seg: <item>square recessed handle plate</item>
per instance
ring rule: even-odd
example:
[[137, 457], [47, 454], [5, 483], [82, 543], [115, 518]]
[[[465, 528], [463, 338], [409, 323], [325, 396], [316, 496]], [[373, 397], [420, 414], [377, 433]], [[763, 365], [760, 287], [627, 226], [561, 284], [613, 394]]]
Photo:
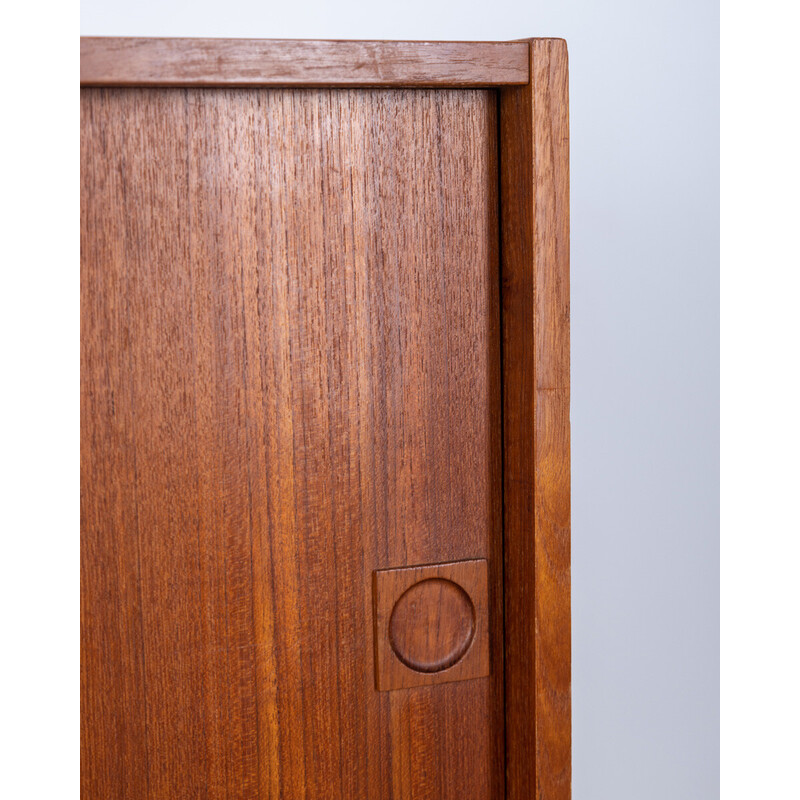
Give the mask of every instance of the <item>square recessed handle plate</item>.
[[381, 691], [484, 677], [489, 674], [488, 573], [486, 559], [383, 570], [373, 572], [373, 609], [376, 688]]

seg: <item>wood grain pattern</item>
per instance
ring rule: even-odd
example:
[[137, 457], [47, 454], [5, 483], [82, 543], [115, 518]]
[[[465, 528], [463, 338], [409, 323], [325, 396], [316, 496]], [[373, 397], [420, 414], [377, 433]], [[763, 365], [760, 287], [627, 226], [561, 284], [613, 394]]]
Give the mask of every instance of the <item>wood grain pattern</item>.
[[528, 47], [526, 42], [463, 42], [343, 41], [81, 37], [81, 86], [436, 86], [467, 87], [524, 84], [529, 81]]
[[[82, 93], [82, 791], [87, 800], [115, 798], [476, 799], [503, 797], [503, 669], [479, 679], [382, 693], [374, 691], [371, 576], [374, 569], [477, 557], [488, 559], [491, 625], [502, 630], [496, 95], [487, 91], [324, 91], [213, 89], [84, 89]], [[494, 637], [492, 662], [502, 666], [502, 637]]]
[[382, 691], [478, 678], [488, 675], [490, 670], [488, 572], [486, 559], [376, 571], [374, 575], [374, 632], [376, 687]]
[[565, 800], [570, 797], [571, 765], [570, 641], [570, 439], [569, 416], [569, 150], [567, 49], [563, 39], [531, 40], [531, 85], [500, 91], [504, 449], [505, 677], [507, 797], [511, 800]]

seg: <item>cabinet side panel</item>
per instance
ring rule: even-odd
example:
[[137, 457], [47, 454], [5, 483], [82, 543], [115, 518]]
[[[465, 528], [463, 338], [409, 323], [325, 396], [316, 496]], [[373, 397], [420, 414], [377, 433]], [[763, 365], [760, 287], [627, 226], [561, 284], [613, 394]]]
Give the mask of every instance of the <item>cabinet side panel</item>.
[[538, 39], [531, 41], [531, 85], [500, 91], [503, 377], [504, 432], [505, 686], [507, 796], [513, 800], [566, 800], [571, 794], [570, 615], [570, 438], [569, 415], [569, 155], [567, 50], [564, 40]]

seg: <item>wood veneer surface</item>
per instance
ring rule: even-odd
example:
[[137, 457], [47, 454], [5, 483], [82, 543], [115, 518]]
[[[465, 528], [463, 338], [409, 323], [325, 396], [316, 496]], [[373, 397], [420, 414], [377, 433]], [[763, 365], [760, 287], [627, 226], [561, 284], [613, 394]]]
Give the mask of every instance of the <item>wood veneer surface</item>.
[[[490, 90], [404, 90], [84, 89], [81, 94], [82, 132], [82, 566], [82, 785], [85, 798], [470, 799], [503, 797], [502, 599], [496, 97]], [[387, 692], [374, 690], [371, 591], [373, 569], [482, 557], [490, 563], [492, 673], [486, 678]]]

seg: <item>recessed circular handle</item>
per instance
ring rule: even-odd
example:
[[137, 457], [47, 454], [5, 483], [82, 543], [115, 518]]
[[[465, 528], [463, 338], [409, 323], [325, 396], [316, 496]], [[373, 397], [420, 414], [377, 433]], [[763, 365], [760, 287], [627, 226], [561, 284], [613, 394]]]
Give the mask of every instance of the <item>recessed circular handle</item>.
[[439, 672], [454, 666], [468, 652], [475, 633], [475, 609], [470, 597], [458, 584], [444, 578], [429, 578], [413, 585], [404, 592], [394, 605], [389, 622], [389, 641], [396, 656], [404, 665], [418, 672], [431, 673]]

